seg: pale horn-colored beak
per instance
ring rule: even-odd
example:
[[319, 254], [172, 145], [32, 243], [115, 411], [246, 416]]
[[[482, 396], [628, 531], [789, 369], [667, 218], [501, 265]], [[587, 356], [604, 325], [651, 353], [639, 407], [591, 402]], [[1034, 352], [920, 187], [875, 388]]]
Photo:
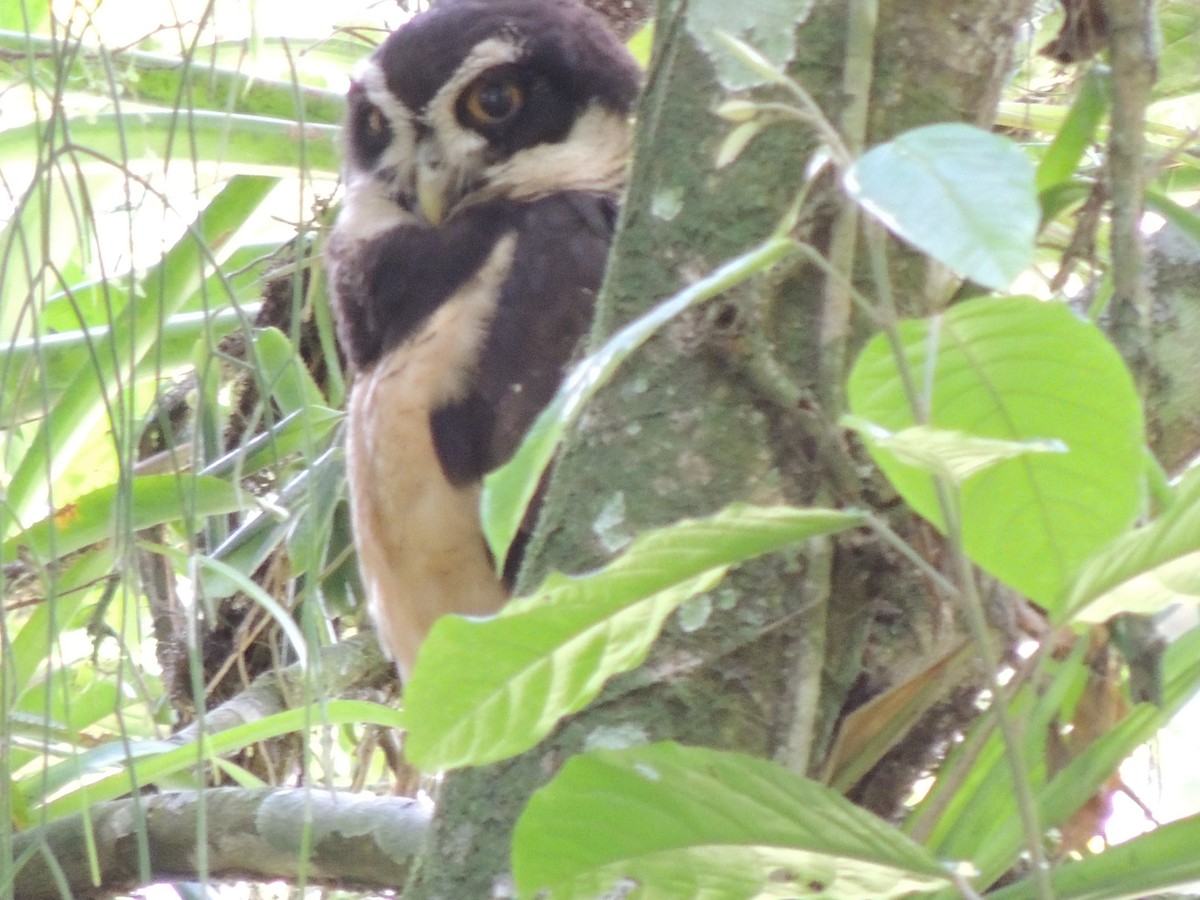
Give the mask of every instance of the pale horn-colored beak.
[[416, 198], [421, 212], [429, 223], [436, 227], [443, 221], [447, 213], [452, 167], [444, 165], [440, 148], [435, 141], [428, 137], [418, 142], [414, 170]]
[[440, 224], [446, 215], [446, 199], [448, 184], [447, 169], [435, 169], [419, 164], [416, 175], [416, 196], [422, 214], [430, 224], [436, 226]]

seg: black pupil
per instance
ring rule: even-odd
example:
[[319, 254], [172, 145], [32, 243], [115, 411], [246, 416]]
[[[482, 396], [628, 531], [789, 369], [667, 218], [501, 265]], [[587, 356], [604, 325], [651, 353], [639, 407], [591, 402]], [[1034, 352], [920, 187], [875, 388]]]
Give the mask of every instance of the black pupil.
[[514, 105], [514, 92], [510, 83], [505, 81], [487, 83], [481, 87], [477, 96], [479, 107], [491, 120], [503, 119], [511, 113]]
[[367, 165], [373, 165], [391, 142], [392, 138], [391, 128], [383, 114], [362, 96], [351, 96], [354, 105], [352, 123], [354, 138], [354, 151], [360, 163]]

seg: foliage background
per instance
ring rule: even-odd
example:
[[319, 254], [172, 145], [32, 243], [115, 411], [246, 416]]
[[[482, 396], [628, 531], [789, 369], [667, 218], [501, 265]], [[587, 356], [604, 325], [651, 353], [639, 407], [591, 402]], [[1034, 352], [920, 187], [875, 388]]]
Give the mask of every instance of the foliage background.
[[[39, 827], [146, 786], [315, 784], [384, 793], [416, 784], [395, 743], [387, 673], [369, 646], [335, 665], [323, 649], [356, 633], [355, 580], [345, 518], [337, 436], [345, 387], [336, 360], [315, 249], [336, 188], [335, 132], [347, 72], [399, 14], [379, 8], [325, 22], [301, 20], [293, 4], [208, 4], [160, 23], [144, 22], [141, 4], [107, 2], [98, 7], [26, 4], [0, 13], [0, 159], [7, 198], [0, 262], [0, 398], [4, 607], [0, 621], [3, 811], [0, 872], [14, 859], [14, 832]], [[1104, 108], [1083, 105], [1089, 75], [1054, 67], [1033, 52], [1056, 27], [1054, 15], [1036, 19], [999, 117], [1037, 163], [1045, 217], [1036, 254], [1014, 291], [1047, 298], [1064, 292], [1099, 315], [1112, 293], [1108, 227], [1055, 284], [1102, 159], [1103, 136], [1077, 121], [1104, 122]], [[1197, 17], [1187, 3], [1163, 3], [1161, 76], [1148, 124], [1156, 206], [1186, 236], [1200, 233], [1186, 209], [1200, 188], [1194, 155], [1200, 70]], [[1080, 644], [1049, 679], [1053, 701], [1014, 697], [1014, 709], [1035, 736], [1084, 694]], [[978, 847], [952, 836], [954, 823], [989, 814], [986, 765], [962, 777], [977, 789], [958, 791], [966, 811], [944, 814], [924, 835], [946, 858], [977, 859]], [[1186, 624], [1168, 659], [1169, 713], [1180, 707], [1198, 682], [1188, 667], [1196, 637]], [[1165, 476], [1178, 473], [1196, 446], [1153, 417], [1172, 438], [1156, 496], [1160, 508], [1172, 508]], [[1167, 717], [1143, 708], [1105, 755], [1115, 762]], [[1194, 553], [1193, 488], [1183, 486], [1171, 529]], [[239, 727], [226, 732], [194, 713], [231, 699], [244, 703]], [[1056, 176], [1052, 138], [1065, 134], [1080, 146]], [[1018, 834], [991, 864], [1002, 872], [1022, 846]], [[1186, 395], [1168, 407], [1194, 423], [1195, 407]], [[272, 689], [265, 697], [244, 692], [263, 673]], [[745, 521], [710, 535], [720, 545]], [[1186, 583], [1172, 596], [1196, 596]]]

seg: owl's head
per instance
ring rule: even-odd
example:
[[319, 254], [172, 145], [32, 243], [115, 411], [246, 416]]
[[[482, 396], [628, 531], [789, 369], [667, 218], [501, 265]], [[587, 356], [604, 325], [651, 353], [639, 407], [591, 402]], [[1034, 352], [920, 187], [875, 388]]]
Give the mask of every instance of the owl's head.
[[381, 230], [396, 224], [422, 222], [436, 225], [463, 206], [491, 198], [532, 199], [563, 190], [617, 191], [622, 186], [629, 145], [630, 115], [640, 82], [637, 64], [599, 16], [575, 0], [446, 0], [396, 30], [353, 74], [344, 133], [345, 183], [356, 213], [366, 216], [356, 232]]

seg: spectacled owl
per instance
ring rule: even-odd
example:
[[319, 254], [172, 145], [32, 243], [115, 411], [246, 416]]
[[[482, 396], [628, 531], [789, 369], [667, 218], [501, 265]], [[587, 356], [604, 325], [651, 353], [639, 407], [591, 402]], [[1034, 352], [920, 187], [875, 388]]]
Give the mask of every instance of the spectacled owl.
[[421, 642], [439, 615], [492, 615], [506, 602], [516, 559], [507, 559], [500, 578], [482, 536], [478, 508], [481, 477], [510, 458], [527, 429], [558, 388], [568, 363], [591, 322], [594, 300], [604, 272], [627, 166], [631, 112], [639, 87], [639, 70], [627, 51], [599, 16], [574, 0], [444, 0], [393, 32], [353, 73], [343, 140], [343, 201], [327, 245], [326, 263], [339, 338], [353, 372], [346, 429], [346, 460], [355, 542], [369, 606], [381, 644], [407, 680]]

